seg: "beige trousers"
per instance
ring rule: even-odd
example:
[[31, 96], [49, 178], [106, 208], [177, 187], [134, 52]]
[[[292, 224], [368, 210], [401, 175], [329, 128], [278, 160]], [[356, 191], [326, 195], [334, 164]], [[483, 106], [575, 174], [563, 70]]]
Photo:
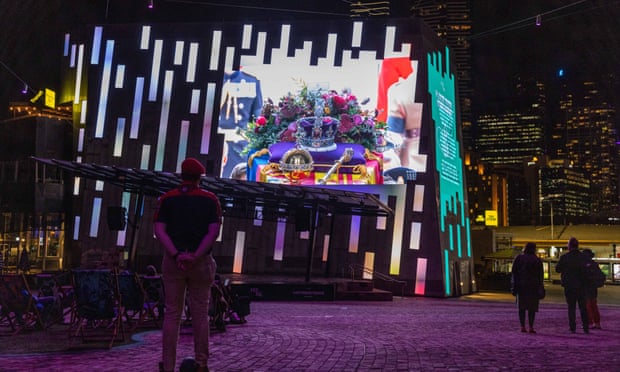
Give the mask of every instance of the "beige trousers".
[[195, 360], [201, 366], [206, 366], [209, 354], [209, 304], [211, 288], [215, 278], [216, 264], [211, 255], [205, 256], [190, 267], [183, 270], [178, 269], [175, 260], [171, 257], [164, 255], [162, 266], [162, 277], [164, 282], [165, 306], [164, 319], [162, 333], [162, 354], [163, 370], [168, 371], [175, 371], [176, 354], [182, 316], [184, 312], [186, 292], [189, 296], [189, 306], [191, 310], [191, 318], [194, 341]]

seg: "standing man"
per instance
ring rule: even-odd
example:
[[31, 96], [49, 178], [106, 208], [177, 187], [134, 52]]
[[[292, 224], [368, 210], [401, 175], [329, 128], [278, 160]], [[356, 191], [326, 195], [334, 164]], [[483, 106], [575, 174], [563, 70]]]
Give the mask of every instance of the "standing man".
[[211, 254], [213, 244], [219, 234], [222, 214], [219, 200], [213, 193], [200, 189], [199, 181], [206, 168], [195, 158], [188, 158], [182, 162], [181, 185], [161, 196], [158, 201], [158, 209], [155, 215], [154, 232], [164, 248], [162, 264], [162, 275], [164, 283], [165, 305], [162, 339], [162, 361], [160, 371], [174, 371], [175, 367], [177, 344], [180, 330], [181, 318], [184, 308], [186, 291], [189, 291], [189, 305], [191, 310], [194, 341], [195, 359], [199, 371], [208, 371], [207, 363], [209, 354], [209, 318], [208, 311], [211, 287], [215, 276], [216, 264]]
[[585, 258], [579, 250], [578, 240], [572, 236], [567, 243], [568, 252], [561, 256], [556, 267], [556, 271], [561, 274], [561, 283], [564, 288], [565, 297], [568, 307], [569, 326], [571, 333], [576, 333], [576, 305], [579, 306], [581, 320], [584, 333], [589, 333], [589, 324], [586, 303], [586, 294], [585, 269]]

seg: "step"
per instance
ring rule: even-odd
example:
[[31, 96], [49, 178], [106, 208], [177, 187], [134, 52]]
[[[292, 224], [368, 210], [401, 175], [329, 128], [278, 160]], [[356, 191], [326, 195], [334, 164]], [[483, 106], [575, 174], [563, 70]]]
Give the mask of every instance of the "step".
[[352, 280], [347, 282], [338, 283], [338, 287], [337, 290], [342, 292], [359, 291], [371, 291], [374, 289], [374, 285], [372, 281], [366, 280]]
[[366, 301], [393, 301], [393, 293], [388, 291], [374, 289], [370, 291], [365, 290], [361, 291], [340, 291], [336, 293], [336, 300]]

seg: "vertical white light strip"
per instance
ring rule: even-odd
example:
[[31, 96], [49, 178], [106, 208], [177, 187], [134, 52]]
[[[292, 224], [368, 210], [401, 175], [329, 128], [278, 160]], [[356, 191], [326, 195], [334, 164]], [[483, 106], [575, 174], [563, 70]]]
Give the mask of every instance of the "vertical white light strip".
[[69, 55], [70, 36], [70, 34], [66, 32], [64, 40], [63, 52], [63, 56], [66, 57]]
[[375, 252], [366, 252], [364, 256], [364, 267], [365, 269], [363, 271], [362, 278], [368, 280], [373, 280]]
[[71, 50], [69, 66], [70, 68], [74, 68], [76, 66], [77, 50], [77, 46], [76, 44], [72, 44], [71, 46]]
[[396, 28], [392, 26], [387, 26], [386, 29], [385, 37], [384, 50], [384, 58], [396, 57], [395, 56], [393, 50], [395, 42], [395, 36]]
[[140, 169], [146, 170], [149, 168], [150, 156], [150, 150], [151, 146], [149, 145], [143, 145], [140, 163]]
[[355, 22], [354, 21], [353, 26], [352, 47], [360, 47], [361, 45], [361, 39], [363, 26], [363, 22]]
[[242, 273], [245, 241], [245, 231], [237, 231], [235, 244], [235, 248], [233, 260], [233, 273]]
[[99, 104], [96, 122], [95, 138], [103, 138], [107, 107], [110, 83], [111, 78], [112, 62], [114, 46], [114, 40], [108, 40], [106, 43], [106, 47], [104, 65], [101, 83], [101, 88], [99, 100]]
[[387, 217], [383, 216], [378, 216], [377, 218], [376, 225], [376, 229], [379, 230], [386, 230], [387, 224]]
[[[126, 229], [118, 231], [116, 246], [124, 246], [126, 241], [126, 237], [127, 229]], [[124, 192], [122, 193], [121, 202], [121, 206], [129, 210], [129, 207], [131, 195], [129, 192]]]
[[89, 236], [92, 237], [97, 237], [98, 233], [99, 224], [100, 220], [101, 208], [102, 199], [97, 197], [96, 196], [93, 200], [90, 229]]
[[328, 257], [329, 253], [329, 246], [330, 236], [329, 234], [325, 234], [324, 236], [323, 243], [322, 262], [327, 262]]
[[84, 57], [84, 44], [80, 44], [78, 51], [77, 69], [76, 70], [74, 100], [74, 104], [78, 104], [80, 99], [81, 91], [82, 74], [83, 69]]
[[116, 135], [115, 138], [113, 152], [113, 156], [116, 157], [121, 157], [122, 155], [122, 151], [125, 129], [125, 123], [126, 119], [122, 117], [119, 117], [117, 121]]
[[337, 41], [338, 34], [329, 33], [328, 36], [325, 58], [318, 58], [319, 64], [325, 64], [333, 67], [336, 53]]
[[77, 151], [79, 152], [83, 152], [84, 138], [84, 132], [85, 132], [84, 128], [80, 128], [78, 132], [78, 138]]
[[190, 109], [190, 114], [194, 114], [198, 113], [199, 107], [200, 94], [200, 90], [198, 89], [193, 89], [192, 92], [191, 96]]
[[220, 227], [219, 231], [218, 236], [216, 239], [216, 241], [220, 242], [222, 241], [223, 227], [225, 223], [225, 217], [222, 217], [221, 220]]
[[283, 256], [284, 242], [286, 230], [286, 220], [279, 217], [276, 230], [276, 237], [274, 247], [274, 258], [273, 256], [274, 261], [283, 261]]
[[80, 180], [82, 179], [79, 177], [75, 177], [74, 180], [73, 195], [75, 196], [79, 196]]
[[414, 294], [419, 295], [425, 295], [425, 286], [427, 267], [427, 258], [417, 258], [416, 274], [416, 278], [415, 283]]
[[424, 189], [424, 185], [415, 185], [414, 191], [413, 206], [412, 210], [415, 212], [423, 212]]
[[114, 87], [118, 89], [119, 89], [123, 88], [124, 84], [125, 66], [126, 65], [118, 65], [116, 71], [115, 83]]
[[415, 250], [419, 250], [420, 248], [421, 227], [421, 223], [419, 222], [412, 222], [411, 225], [411, 231], [409, 249]]
[[225, 64], [224, 62], [225, 67], [225, 71], [229, 71], [233, 70], [233, 66], [235, 53], [235, 48], [233, 47], [228, 47], [226, 48], [225, 57]]
[[181, 125], [179, 139], [179, 144], [177, 158], [177, 172], [180, 173], [181, 169], [180, 169], [182, 161], [186, 158], [187, 154], [188, 139], [190, 122], [186, 120], [182, 120]]
[[396, 204], [394, 208], [393, 231], [393, 238], [390, 259], [390, 270], [389, 274], [394, 275], [399, 275], [400, 272], [401, 256], [403, 245], [403, 236], [405, 228], [406, 194], [408, 185], [404, 184], [397, 184], [390, 188], [396, 198]]
[[159, 75], [161, 66], [161, 62], [163, 45], [163, 40], [155, 40], [152, 63], [150, 83], [148, 100], [152, 102], [156, 101], [158, 85], [159, 81]]
[[143, 26], [142, 28], [142, 32], [140, 42], [140, 49], [143, 50], [147, 50], [149, 45], [150, 38], [151, 26]]
[[154, 170], [159, 171], [163, 170], [163, 162], [165, 153], [165, 149], [168, 125], [170, 106], [170, 100], [172, 93], [172, 87], [174, 75], [174, 71], [168, 70], [165, 74], [162, 102], [157, 145], [155, 156], [155, 161]]
[[254, 216], [259, 217], [261, 218], [255, 218], [253, 221], [253, 225], [256, 226], [262, 226], [262, 221], [263, 223], [262, 217], [263, 207], [261, 206], [255, 206]]
[[209, 66], [209, 70], [214, 71], [218, 70], [219, 59], [220, 47], [221, 45], [222, 31], [217, 31], [217, 30], [213, 32], [212, 45], [210, 62]]
[[99, 26], [94, 28], [93, 40], [91, 57], [90, 64], [96, 65], [98, 62], [101, 48], [102, 32], [102, 27]]
[[199, 43], [190, 43], [188, 59], [188, 64], [186, 78], [186, 82], [195, 82], [195, 78], [196, 72], [198, 51]]
[[144, 90], [144, 77], [136, 77], [136, 83], [132, 113], [130, 133], [129, 138], [133, 139], [137, 139], [138, 137], [140, 123], [140, 119], [142, 110], [142, 101]]
[[[387, 217], [383, 216], [378, 216], [376, 222], [376, 229], [379, 230], [386, 230], [387, 226]], [[379, 197], [381, 202], [385, 203], [387, 206], [387, 195], [383, 194], [380, 194]]]
[[86, 123], [87, 109], [87, 100], [83, 100], [81, 103], [80, 120], [80, 124], [84, 124]]
[[175, 46], [174, 58], [173, 63], [175, 65], [181, 65], [183, 60], [184, 45], [184, 41], [176, 41]]
[[251, 44], [252, 27], [253, 26], [248, 24], [243, 26], [242, 46], [240, 47], [243, 49], [249, 49]]
[[81, 219], [79, 215], [77, 215], [74, 217], [74, 221], [73, 232], [74, 230], [73, 236], [73, 240], [77, 240], [79, 239], [80, 225], [80, 221]]
[[361, 216], [357, 216], [353, 215], [355, 216], [351, 216], [351, 226], [350, 230], [349, 243], [348, 252], [353, 253], [358, 253], [359, 236], [360, 228]]
[[104, 189], [104, 182], [100, 180], [96, 180], [95, 183], [95, 190], [98, 191], [103, 191]]
[[208, 83], [207, 88], [205, 106], [205, 114], [203, 119], [203, 123], [201, 145], [200, 154], [209, 154], [209, 146], [211, 130], [213, 112], [214, 108], [214, 102], [215, 90], [216, 86], [215, 83]]
[[[80, 188], [81, 178], [79, 177], [75, 177], [74, 180], [74, 186], [73, 195], [75, 196], [79, 196], [80, 192]], [[82, 160], [80, 155], [76, 158], [76, 162], [81, 163]]]

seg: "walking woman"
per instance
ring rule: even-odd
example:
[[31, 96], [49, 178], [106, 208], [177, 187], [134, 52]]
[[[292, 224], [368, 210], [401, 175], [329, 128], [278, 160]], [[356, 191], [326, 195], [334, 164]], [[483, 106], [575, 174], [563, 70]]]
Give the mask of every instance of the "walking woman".
[[512, 294], [517, 297], [518, 311], [521, 328], [521, 332], [528, 332], [525, 326], [526, 311], [528, 317], [529, 333], [537, 333], [534, 329], [535, 316], [539, 306], [539, 302], [542, 297], [544, 292], [543, 279], [543, 267], [542, 260], [536, 256], [536, 247], [535, 243], [530, 242], [525, 245], [522, 253], [515, 258], [512, 267]]

